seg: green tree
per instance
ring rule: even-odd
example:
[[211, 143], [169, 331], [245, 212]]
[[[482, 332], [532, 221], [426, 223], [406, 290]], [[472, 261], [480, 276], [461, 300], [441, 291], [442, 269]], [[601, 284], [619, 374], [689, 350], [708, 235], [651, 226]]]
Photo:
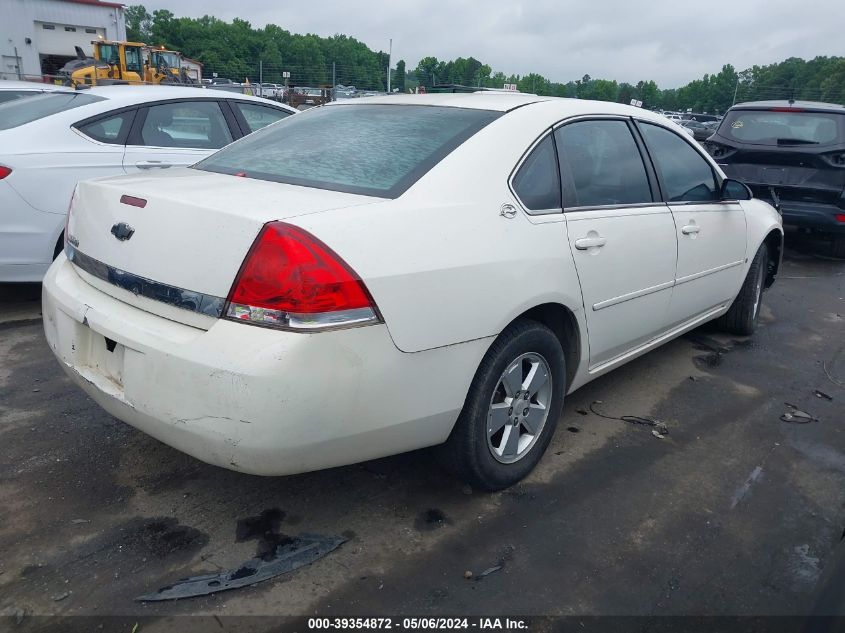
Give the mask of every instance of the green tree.
[[126, 31], [128, 40], [138, 42], [147, 42], [151, 35], [150, 31], [152, 26], [152, 16], [143, 5], [131, 5], [126, 8], [124, 13], [125, 17]]
[[393, 86], [401, 92], [405, 92], [406, 86], [406, 65], [404, 60], [400, 60], [397, 62], [393, 82]]

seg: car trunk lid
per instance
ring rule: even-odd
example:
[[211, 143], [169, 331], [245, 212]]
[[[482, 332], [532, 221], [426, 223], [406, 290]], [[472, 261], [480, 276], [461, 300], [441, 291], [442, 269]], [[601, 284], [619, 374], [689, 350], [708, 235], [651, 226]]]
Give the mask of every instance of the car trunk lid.
[[381, 202], [380, 198], [322, 190], [185, 169], [154, 176], [128, 176], [80, 183], [74, 198], [68, 224], [68, 256], [86, 279], [101, 290], [123, 301], [174, 320], [202, 327], [210, 316], [217, 316], [245, 257], [264, 223], [339, 208]]

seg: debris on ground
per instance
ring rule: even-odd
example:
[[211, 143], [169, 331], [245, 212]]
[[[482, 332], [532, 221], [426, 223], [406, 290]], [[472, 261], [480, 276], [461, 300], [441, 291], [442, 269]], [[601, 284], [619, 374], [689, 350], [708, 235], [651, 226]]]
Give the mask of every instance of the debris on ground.
[[813, 392], [816, 397], [830, 401], [832, 401], [833, 397], [826, 393], [819, 390], [814, 390], [814, 392]]
[[67, 591], [53, 597], [53, 601], [58, 602], [63, 600], [70, 596], [70, 592]]
[[606, 415], [596, 410], [594, 405], [601, 405], [603, 401], [597, 400], [590, 404], [590, 411], [598, 416], [606, 419], [624, 421], [636, 425], [649, 426], [654, 428], [652, 434], [660, 439], [664, 439], [669, 433], [667, 426], [662, 421], [648, 416], [624, 415], [619, 417]]
[[571, 433], [579, 433], [580, 431], [579, 427], [571, 426], [566, 428], [566, 430]]
[[469, 570], [468, 570], [464, 572], [464, 578], [467, 579], [471, 579], [473, 576], [473, 572]]
[[160, 588], [156, 592], [140, 596], [134, 599], [142, 602], [172, 600], [200, 596], [251, 585], [289, 572], [312, 563], [330, 553], [347, 540], [343, 537], [302, 534], [277, 547], [273, 555], [250, 559], [235, 569], [223, 571], [219, 573], [192, 577], [180, 580], [171, 585]]
[[780, 416], [780, 420], [793, 424], [807, 424], [813, 422], [819, 422], [819, 419], [804, 411], [799, 409], [797, 406], [790, 403], [783, 403], [790, 409]]
[[90, 523], [90, 520], [86, 519], [76, 518], [78, 519], [72, 519], [71, 522], [73, 524], [85, 524]]
[[576, 413], [577, 413], [584, 416], [588, 415], [589, 413], [586, 409], [582, 408], [578, 408], [577, 410], [576, 408]]
[[504, 565], [496, 565], [485, 570], [479, 574], [476, 578], [476, 580], [480, 579], [502, 569]]

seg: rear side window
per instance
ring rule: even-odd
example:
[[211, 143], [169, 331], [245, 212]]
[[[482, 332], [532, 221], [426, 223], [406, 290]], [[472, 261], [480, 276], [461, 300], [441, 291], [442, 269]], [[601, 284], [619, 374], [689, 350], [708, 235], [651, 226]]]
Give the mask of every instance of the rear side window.
[[105, 100], [101, 97], [83, 93], [75, 93], [55, 92], [29, 98], [16, 100], [0, 105], [0, 130], [14, 128], [58, 113]]
[[640, 127], [652, 159], [659, 174], [666, 198], [671, 202], [702, 202], [718, 200], [719, 196], [715, 175], [709, 163], [684, 140], [673, 132], [652, 124], [640, 123]]
[[564, 182], [564, 207], [603, 206], [649, 203], [654, 200], [641, 156], [627, 123], [619, 120], [598, 120], [571, 123], [556, 130], [557, 142]]
[[99, 142], [113, 144], [122, 144], [134, 117], [135, 111], [133, 110], [114, 115], [106, 118], [102, 118], [76, 126], [78, 130], [87, 136]]
[[194, 166], [203, 170], [324, 189], [392, 198], [400, 195], [454, 149], [486, 125], [500, 116], [499, 112], [448, 107], [407, 105], [347, 104], [317, 108], [285, 119], [246, 137]]
[[291, 114], [284, 110], [256, 104], [241, 102], [234, 102], [235, 106], [243, 116], [249, 128], [249, 132], [254, 132], [283, 118]]
[[526, 208], [532, 211], [561, 210], [561, 203], [559, 173], [552, 136], [548, 136], [536, 146], [525, 160], [514, 177], [512, 182], [514, 191]]
[[845, 114], [806, 112], [794, 111], [790, 112], [766, 110], [734, 110], [728, 112], [719, 129], [719, 135], [744, 143], [774, 146], [781, 145], [827, 145], [845, 142]]
[[149, 107], [140, 134], [140, 144], [145, 146], [206, 149], [218, 149], [232, 142], [232, 138], [227, 122], [217, 101], [198, 101], [196, 102], [179, 102], [160, 104]]

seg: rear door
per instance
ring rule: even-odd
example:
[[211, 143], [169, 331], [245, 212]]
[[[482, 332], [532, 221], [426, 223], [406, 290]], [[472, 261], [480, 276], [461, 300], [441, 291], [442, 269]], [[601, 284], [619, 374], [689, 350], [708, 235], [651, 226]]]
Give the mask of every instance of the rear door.
[[676, 277], [668, 325], [674, 326], [717, 309], [735, 297], [742, 281], [746, 252], [746, 221], [743, 209], [738, 201], [720, 201], [720, 181], [709, 161], [697, 147], [686, 138], [667, 128], [642, 121], [638, 124], [659, 178], [662, 193], [670, 208], [677, 228], [678, 256]]
[[212, 99], [184, 100], [154, 103], [140, 109], [127, 141], [123, 164], [127, 172], [139, 170], [153, 170], [192, 165], [233, 141], [240, 133], [233, 116], [219, 101]]
[[563, 198], [571, 250], [580, 280], [590, 343], [590, 367], [594, 368], [611, 361], [656, 337], [666, 329], [677, 255], [675, 230], [671, 212], [658, 198], [655, 178], [629, 120], [621, 118], [575, 120], [562, 125], [555, 132], [562, 178]]
[[229, 103], [241, 129], [241, 132], [245, 135], [249, 134], [278, 121], [292, 114], [285, 109], [259, 103], [233, 100]]

